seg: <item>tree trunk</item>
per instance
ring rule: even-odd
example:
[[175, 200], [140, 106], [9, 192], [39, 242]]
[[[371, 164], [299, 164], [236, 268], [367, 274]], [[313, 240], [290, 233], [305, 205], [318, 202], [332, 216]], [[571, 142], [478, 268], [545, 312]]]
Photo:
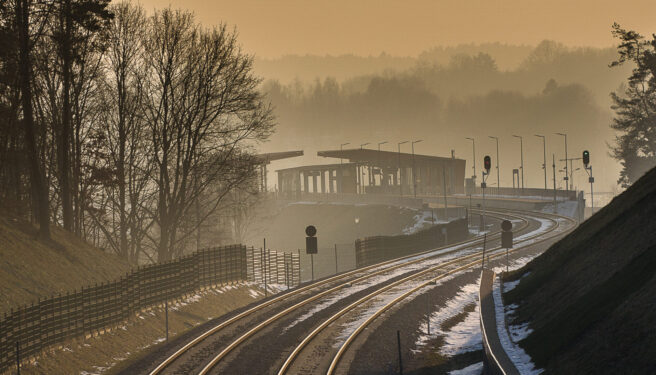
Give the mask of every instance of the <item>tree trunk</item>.
[[70, 157], [69, 153], [71, 142], [71, 112], [70, 97], [71, 75], [71, 5], [70, 0], [64, 0], [64, 4], [62, 18], [63, 40], [61, 52], [63, 65], [62, 69], [63, 81], [63, 95], [62, 124], [59, 149], [60, 147], [60, 191], [62, 202], [63, 225], [65, 230], [73, 231], [73, 214], [71, 194], [70, 173]]
[[18, 0], [16, 3], [16, 12], [19, 35], [20, 83], [23, 113], [23, 122], [25, 131], [26, 149], [28, 156], [30, 171], [30, 179], [32, 187], [34, 216], [36, 217], [39, 223], [39, 237], [42, 239], [50, 239], [49, 220], [49, 204], [48, 189], [45, 182], [45, 176], [43, 172], [37, 149], [37, 145], [32, 103], [31, 78], [30, 44], [29, 35], [29, 0]]

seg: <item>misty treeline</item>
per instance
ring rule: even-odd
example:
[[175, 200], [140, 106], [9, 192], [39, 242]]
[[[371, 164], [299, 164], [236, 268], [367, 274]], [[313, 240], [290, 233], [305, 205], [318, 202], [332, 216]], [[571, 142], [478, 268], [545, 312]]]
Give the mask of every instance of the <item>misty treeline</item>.
[[[530, 137], [534, 134], [549, 134], [566, 131], [577, 148], [591, 150], [599, 166], [615, 157], [622, 165], [619, 183], [627, 186], [656, 164], [654, 153], [655, 132], [654, 119], [656, 85], [654, 80], [656, 39], [646, 40], [635, 32], [623, 30], [616, 25], [611, 30], [621, 43], [617, 48], [573, 48], [551, 41], [543, 41], [527, 53], [524, 48], [505, 46], [482, 46], [478, 51], [472, 47], [465, 53], [452, 53], [446, 63], [447, 49], [434, 49], [422, 54], [410, 68], [361, 75], [339, 81], [330, 77], [307, 82], [297, 79], [285, 84], [273, 79], [265, 82], [264, 88], [275, 106], [279, 121], [286, 126], [279, 131], [313, 140], [322, 129], [331, 129], [336, 136], [328, 140], [327, 148], [356, 137], [371, 142], [373, 137], [385, 140], [404, 139], [410, 135], [421, 137], [437, 137], [437, 147], [451, 146], [442, 139], [456, 139], [472, 135], [485, 138], [489, 135], [520, 134]], [[520, 53], [526, 53], [513, 69], [500, 69], [490, 53], [480, 52], [485, 49], [498, 54], [508, 50], [516, 61]], [[610, 142], [616, 134], [613, 130], [619, 131], [616, 142]]]
[[141, 7], [128, 2], [110, 4], [108, 0], [8, 0], [0, 3], [0, 198], [3, 209], [39, 224], [39, 236], [49, 238], [49, 223], [57, 224], [85, 239], [120, 255], [134, 264], [140, 260], [165, 261], [197, 247], [226, 236], [219, 228], [230, 227], [244, 205], [248, 205], [257, 186], [254, 182], [256, 164], [252, 145], [268, 138], [273, 130], [272, 111], [257, 88], [261, 81], [252, 74], [252, 57], [240, 51], [235, 31], [222, 26], [210, 29], [202, 28], [190, 13], [165, 8], [148, 16]]
[[516, 68], [511, 70], [499, 70], [494, 58], [488, 53], [454, 54], [448, 63], [431, 62], [428, 57], [423, 57], [411, 69], [359, 76], [342, 81], [330, 77], [307, 82], [296, 80], [285, 84], [275, 80], [265, 81], [264, 89], [275, 106], [279, 122], [286, 125], [279, 131], [304, 136], [315, 134], [321, 129], [329, 128], [369, 140], [372, 135], [387, 139], [405, 134], [450, 136], [460, 138], [466, 135], [505, 133], [510, 129], [527, 134], [571, 129], [572, 135], [582, 138], [597, 133], [596, 129], [603, 125], [606, 130], [610, 116], [608, 94], [619, 86], [626, 69], [611, 70], [607, 66], [617, 53], [612, 49], [570, 48], [551, 41], [544, 41], [530, 51]]

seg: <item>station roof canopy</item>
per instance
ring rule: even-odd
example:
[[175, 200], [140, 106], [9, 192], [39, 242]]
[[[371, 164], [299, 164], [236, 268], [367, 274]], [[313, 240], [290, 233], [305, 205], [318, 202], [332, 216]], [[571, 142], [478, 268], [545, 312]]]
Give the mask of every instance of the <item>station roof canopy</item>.
[[[414, 156], [410, 153], [401, 153], [389, 151], [380, 151], [369, 149], [348, 149], [346, 150], [330, 150], [317, 152], [317, 156], [347, 159], [353, 163], [363, 163], [382, 166], [396, 166], [400, 163], [402, 165], [411, 165]], [[414, 154], [415, 163], [432, 163], [455, 162], [464, 163], [464, 159], [447, 158], [443, 157]]]
[[356, 164], [352, 163], [339, 163], [335, 164], [323, 164], [302, 166], [280, 169], [276, 170], [276, 172], [294, 171], [305, 172], [329, 171], [332, 170], [343, 169], [352, 167]]
[[268, 164], [273, 161], [305, 155], [303, 154], [305, 153], [301, 150], [297, 151], [290, 151], [280, 152], [268, 153], [258, 154], [254, 157], [262, 164]]

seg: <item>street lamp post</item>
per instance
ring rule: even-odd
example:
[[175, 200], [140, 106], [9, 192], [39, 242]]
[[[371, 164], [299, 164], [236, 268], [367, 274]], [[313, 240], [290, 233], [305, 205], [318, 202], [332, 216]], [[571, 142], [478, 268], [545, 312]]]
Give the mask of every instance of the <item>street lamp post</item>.
[[543, 142], [543, 161], [542, 168], [544, 171], [544, 189], [547, 190], [547, 180], [546, 161], [546, 136], [542, 135], [535, 134], [536, 137], [538, 137], [542, 138]]
[[[358, 164], [356, 164], [356, 171], [357, 175], [356, 182], [358, 184], [359, 192], [363, 194], [364, 189], [364, 185], [363, 178], [364, 173], [361, 169], [361, 166]], [[371, 144], [368, 142], [366, 143], [360, 144], [360, 149], [362, 150], [364, 146]]]
[[416, 198], [416, 193], [417, 187], [415, 175], [415, 159], [414, 148], [414, 144], [417, 143], [421, 142], [423, 140], [419, 139], [421, 140], [416, 140], [411, 142], [412, 152], [412, 172], [413, 188], [414, 198]]
[[512, 136], [520, 139], [520, 161], [521, 177], [521, 181], [522, 191], [524, 188], [524, 173], [523, 154], [523, 140], [522, 136], [514, 135]]
[[564, 136], [565, 148], [565, 164], [564, 168], [565, 174], [565, 186], [567, 191], [569, 191], [569, 181], [568, 170], [567, 161], [568, 157], [567, 140], [567, 134], [563, 133], [556, 133], [554, 134]]
[[397, 146], [398, 146], [398, 164], [399, 176], [398, 180], [400, 192], [400, 196], [402, 196], [402, 177], [400, 159], [401, 161], [400, 152], [400, 146], [403, 144], [408, 143], [408, 141], [402, 141], [404, 142], [399, 142]]
[[[342, 193], [342, 172], [343, 172], [340, 167], [340, 176], [338, 180], [338, 193]], [[342, 153], [343, 147], [350, 144], [349, 142], [345, 142], [347, 143], [340, 144], [340, 165], [344, 164], [343, 163]]]
[[476, 158], [475, 153], [475, 142], [474, 138], [468, 137], [465, 138], [472, 141], [473, 155], [473, 173], [472, 177], [475, 181], [476, 177], [476, 173], [475, 162]]
[[497, 189], [499, 195], [500, 184], [500, 180], [499, 161], [499, 141], [498, 137], [494, 136], [489, 136], [489, 138], [497, 140], [496, 141], [496, 159], [497, 179]]
[[378, 142], [378, 156], [377, 154], [378, 165], [380, 173], [379, 172], [380, 178], [380, 184], [382, 187], [383, 175], [383, 169], [381, 165], [380, 164], [380, 157], [381, 145], [389, 143], [387, 142], [389, 141]]

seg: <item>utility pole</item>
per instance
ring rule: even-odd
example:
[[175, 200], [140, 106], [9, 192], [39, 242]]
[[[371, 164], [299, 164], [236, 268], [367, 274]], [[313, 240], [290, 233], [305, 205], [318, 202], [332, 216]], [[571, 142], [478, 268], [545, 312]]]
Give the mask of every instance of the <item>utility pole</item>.
[[399, 176], [398, 180], [399, 186], [400, 196], [402, 196], [403, 195], [402, 190], [402, 177], [401, 166], [400, 147], [401, 145], [406, 143], [409, 141], [402, 141], [404, 142], [399, 142], [397, 146], [398, 146], [398, 166]]
[[594, 178], [592, 174], [592, 167], [593, 166], [589, 165], [590, 159], [590, 154], [588, 150], [584, 150], [583, 152], [583, 156], [582, 156], [584, 167], [589, 176], [590, 189], [591, 199], [591, 215], [594, 215], [594, 199], [593, 188]]
[[[362, 169], [360, 163], [356, 164], [356, 170], [357, 176], [356, 181], [359, 192], [361, 195], [364, 191], [364, 184], [363, 177], [364, 173]], [[363, 147], [370, 144], [369, 142], [361, 144], [360, 145], [360, 150], [363, 150]]]
[[535, 134], [536, 137], [538, 137], [542, 138], [543, 142], [543, 161], [542, 168], [544, 171], [544, 189], [547, 190], [547, 181], [546, 162], [546, 136], [542, 135]]
[[[568, 170], [567, 161], [565, 161], [564, 172], [565, 170], [565, 181], [566, 183], [565, 190], [569, 191], [570, 189], [568, 185], [569, 181]], [[567, 138], [567, 134], [563, 133], [556, 133], [554, 134], [564, 136], [565, 148], [565, 160], [569, 159], [568, 158]]]
[[[349, 145], [351, 143], [347, 142], [346, 143], [340, 144], [340, 166], [343, 164], [343, 160], [342, 156], [343, 146]], [[338, 193], [342, 193], [342, 177], [341, 177], [336, 181], [338, 182], [337, 191]], [[340, 168], [340, 175], [338, 176], [342, 176], [342, 172], [341, 167]]]
[[521, 179], [521, 188], [523, 192], [524, 186], [524, 173], [523, 154], [523, 140], [522, 136], [514, 135], [512, 136], [520, 139], [520, 159]]
[[468, 137], [465, 138], [472, 141], [473, 157], [473, 173], [472, 177], [475, 181], [476, 175], [476, 166], [475, 159], [476, 161], [475, 146], [475, 142], [474, 138]]
[[[377, 157], [379, 170], [380, 181], [380, 185], [382, 186], [383, 176], [383, 169], [380, 162], [380, 157], [381, 145], [389, 143], [387, 141], [383, 141], [378, 143], [378, 153]], [[375, 184], [375, 179], [374, 182]]]
[[554, 200], [554, 214], [557, 214], [557, 195], [556, 176], [555, 156], [555, 154], [552, 154], [553, 162], [552, 161], [553, 173], [553, 180]]
[[500, 184], [500, 180], [499, 161], [499, 141], [498, 137], [494, 136], [490, 136], [488, 137], [496, 140], [496, 157], [497, 181], [497, 194], [499, 194]]
[[446, 176], [445, 167], [443, 163], [443, 193], [444, 197], [445, 215], [445, 220], [447, 223], [449, 222], [448, 209], [447, 195], [446, 184]]
[[414, 198], [416, 198], [416, 193], [417, 187], [415, 175], [415, 159], [414, 148], [414, 144], [417, 143], [421, 142], [423, 140], [419, 139], [421, 140], [416, 140], [411, 142], [412, 152], [412, 170], [413, 188]]
[[264, 263], [264, 280], [265, 298], [269, 297], [268, 296], [267, 277], [267, 270], [266, 253], [267, 255], [266, 246], [266, 238], [264, 238], [263, 243], [263, 251], [262, 260]]

